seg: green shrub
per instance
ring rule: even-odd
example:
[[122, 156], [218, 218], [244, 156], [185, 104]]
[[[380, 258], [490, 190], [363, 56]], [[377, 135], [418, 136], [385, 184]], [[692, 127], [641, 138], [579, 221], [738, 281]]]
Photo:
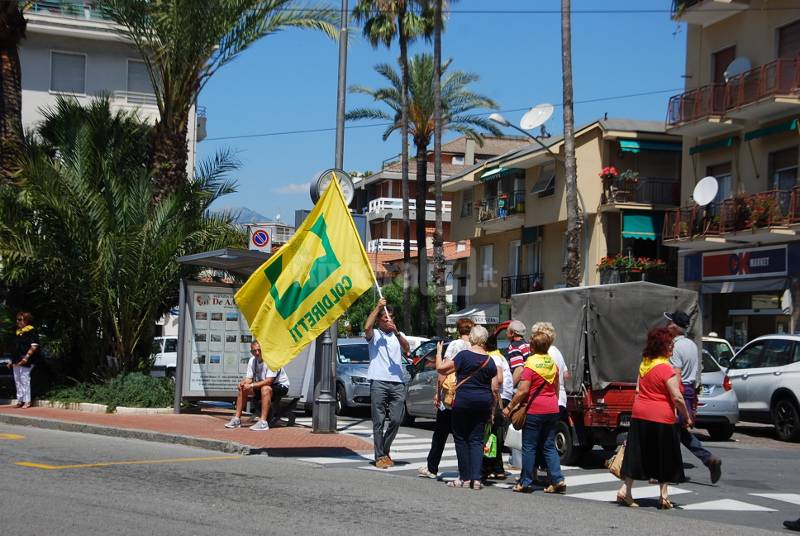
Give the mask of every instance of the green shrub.
[[87, 402], [107, 405], [108, 412], [113, 412], [118, 406], [148, 408], [161, 408], [171, 406], [174, 401], [175, 385], [171, 379], [163, 378], [155, 378], [138, 372], [121, 375], [102, 383], [79, 383], [75, 385], [62, 387], [52, 390], [44, 397], [50, 400], [67, 403]]

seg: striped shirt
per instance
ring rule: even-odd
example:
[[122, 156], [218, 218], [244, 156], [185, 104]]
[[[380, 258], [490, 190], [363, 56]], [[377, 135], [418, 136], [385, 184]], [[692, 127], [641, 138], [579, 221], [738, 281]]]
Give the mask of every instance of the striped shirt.
[[526, 360], [530, 354], [529, 344], [523, 339], [518, 340], [512, 340], [508, 347], [508, 360], [511, 371], [514, 371], [517, 367], [524, 366]]

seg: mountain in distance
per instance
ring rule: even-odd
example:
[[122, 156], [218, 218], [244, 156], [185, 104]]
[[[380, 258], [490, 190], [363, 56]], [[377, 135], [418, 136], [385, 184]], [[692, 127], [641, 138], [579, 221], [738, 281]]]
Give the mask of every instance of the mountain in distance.
[[234, 222], [239, 225], [244, 225], [271, 221], [271, 219], [253, 210], [246, 207], [228, 207], [223, 210], [233, 213], [235, 217]]

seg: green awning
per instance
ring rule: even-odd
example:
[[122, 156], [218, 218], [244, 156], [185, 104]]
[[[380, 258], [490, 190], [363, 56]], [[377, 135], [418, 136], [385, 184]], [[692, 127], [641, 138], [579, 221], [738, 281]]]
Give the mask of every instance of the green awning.
[[733, 147], [738, 137], [733, 136], [730, 137], [703, 144], [695, 145], [689, 149], [689, 154], [691, 155], [712, 150]]
[[638, 140], [620, 140], [619, 143], [621, 152], [638, 153], [643, 150], [656, 151], [681, 152], [682, 148], [681, 143]]
[[660, 236], [663, 225], [663, 213], [624, 212], [623, 217], [623, 229], [622, 236], [625, 238], [656, 240]]
[[797, 134], [800, 122], [797, 118], [789, 121], [755, 130], [745, 133], [744, 140], [747, 141], [776, 134], [793, 131]]
[[508, 176], [519, 175], [521, 174], [524, 178], [524, 170], [517, 168], [504, 168], [503, 166], [491, 169], [484, 173], [480, 178], [481, 182], [497, 180]]

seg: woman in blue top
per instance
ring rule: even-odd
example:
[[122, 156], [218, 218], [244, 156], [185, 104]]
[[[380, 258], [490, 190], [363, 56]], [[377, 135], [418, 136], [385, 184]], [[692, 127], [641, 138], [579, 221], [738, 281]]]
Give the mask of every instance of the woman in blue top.
[[485, 425], [493, 415], [499, 399], [499, 387], [502, 383], [502, 371], [498, 369], [484, 348], [489, 334], [484, 326], [474, 326], [470, 332], [469, 339], [471, 347], [458, 353], [453, 360], [443, 361], [442, 356], [442, 342], [437, 344], [436, 366], [439, 373], [445, 375], [455, 372], [457, 382], [455, 399], [452, 409], [452, 431], [454, 438], [460, 478], [447, 484], [452, 487], [469, 487], [476, 490], [482, 489], [481, 479], [483, 452], [483, 437]]

